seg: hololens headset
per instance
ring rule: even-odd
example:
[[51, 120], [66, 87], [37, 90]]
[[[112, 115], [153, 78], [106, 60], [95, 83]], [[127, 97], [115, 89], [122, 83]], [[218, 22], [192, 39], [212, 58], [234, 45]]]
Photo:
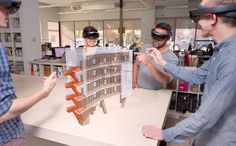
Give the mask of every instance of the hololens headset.
[[9, 10], [10, 14], [16, 13], [20, 7], [21, 6], [21, 2], [20, 1], [12, 0], [0, 0], [0, 6], [1, 6], [5, 7]]
[[223, 16], [232, 18], [236, 18], [236, 3], [233, 3], [229, 4], [224, 4], [213, 7], [209, 7], [199, 6], [199, 8], [192, 10], [189, 11], [189, 16], [192, 21], [196, 23], [199, 21], [200, 17], [201, 16], [207, 14], [218, 14]]
[[99, 38], [99, 33], [97, 32], [88, 32], [86, 33], [85, 33], [83, 37], [86, 38], [91, 39], [95, 39]]
[[169, 39], [171, 36], [171, 34], [162, 34], [158, 32], [154, 31], [156, 30], [154, 29], [151, 30], [151, 35], [152, 39], [156, 40], [160, 40]]

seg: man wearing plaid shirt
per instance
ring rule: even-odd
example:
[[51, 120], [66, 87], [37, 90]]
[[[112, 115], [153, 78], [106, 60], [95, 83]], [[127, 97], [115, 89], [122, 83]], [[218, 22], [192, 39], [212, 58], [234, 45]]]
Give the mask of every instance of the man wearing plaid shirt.
[[[39, 91], [33, 95], [29, 97], [21, 98], [16, 98], [15, 91], [10, 72], [6, 50], [0, 41], [0, 146], [25, 146], [25, 133], [23, 124], [21, 119], [20, 114], [24, 112], [30, 108], [38, 102], [48, 96], [51, 91], [56, 83], [56, 72], [52, 73], [48, 78], [45, 78], [44, 87]], [[14, 13], [20, 8], [21, 2], [14, 0], [0, 0], [0, 28], [6, 27], [9, 20], [9, 15]]]

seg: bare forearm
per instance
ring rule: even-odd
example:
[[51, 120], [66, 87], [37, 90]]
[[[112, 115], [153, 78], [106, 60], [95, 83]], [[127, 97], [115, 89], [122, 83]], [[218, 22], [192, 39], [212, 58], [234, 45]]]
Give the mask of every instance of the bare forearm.
[[164, 84], [167, 84], [168, 83], [170, 79], [170, 75], [167, 73], [163, 71], [159, 70], [157, 70], [152, 64], [148, 64], [145, 66], [147, 66], [152, 74], [156, 79]]
[[139, 62], [136, 61], [133, 66], [133, 80], [131, 81], [136, 82], [137, 82], [138, 71], [139, 67]]
[[48, 93], [42, 89], [43, 90], [41, 90], [33, 95], [28, 97], [18, 98], [14, 99], [10, 108], [7, 113], [6, 113], [0, 117], [0, 123], [1, 123], [14, 118], [15, 117], [21, 114], [29, 109], [37, 103], [44, 98], [48, 96]]

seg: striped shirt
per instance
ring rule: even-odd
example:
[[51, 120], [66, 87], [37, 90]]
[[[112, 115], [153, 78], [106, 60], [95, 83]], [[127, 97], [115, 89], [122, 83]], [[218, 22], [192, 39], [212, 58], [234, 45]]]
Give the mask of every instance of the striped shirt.
[[[15, 91], [10, 73], [9, 65], [8, 64], [8, 60], [5, 48], [3, 46], [1, 42], [0, 44], [0, 116], [4, 115], [9, 109], [12, 104], [13, 99], [16, 98], [15, 93]], [[0, 124], [0, 145], [1, 145], [14, 138], [24, 138], [25, 136], [24, 128], [20, 116], [17, 116], [17, 117], [7, 121]]]

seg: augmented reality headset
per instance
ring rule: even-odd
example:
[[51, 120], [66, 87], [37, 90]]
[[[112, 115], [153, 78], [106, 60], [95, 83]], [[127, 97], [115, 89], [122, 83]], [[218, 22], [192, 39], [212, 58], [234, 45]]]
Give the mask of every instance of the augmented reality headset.
[[97, 32], [88, 32], [84, 34], [84, 38], [95, 39], [99, 38], [99, 33]]
[[232, 3], [230, 4], [225, 4], [213, 7], [207, 7], [199, 6], [199, 8], [192, 10], [189, 11], [189, 16], [192, 21], [196, 23], [199, 21], [200, 17], [201, 16], [207, 14], [217, 14], [227, 17], [236, 18], [236, 3]]
[[0, 6], [2, 6], [8, 9], [10, 13], [11, 14], [16, 13], [20, 7], [21, 5], [21, 1], [13, 0], [0, 0]]
[[151, 35], [152, 39], [156, 40], [160, 40], [169, 39], [171, 36], [171, 34], [162, 34], [158, 32], [154, 31], [156, 30], [154, 29], [151, 30]]

